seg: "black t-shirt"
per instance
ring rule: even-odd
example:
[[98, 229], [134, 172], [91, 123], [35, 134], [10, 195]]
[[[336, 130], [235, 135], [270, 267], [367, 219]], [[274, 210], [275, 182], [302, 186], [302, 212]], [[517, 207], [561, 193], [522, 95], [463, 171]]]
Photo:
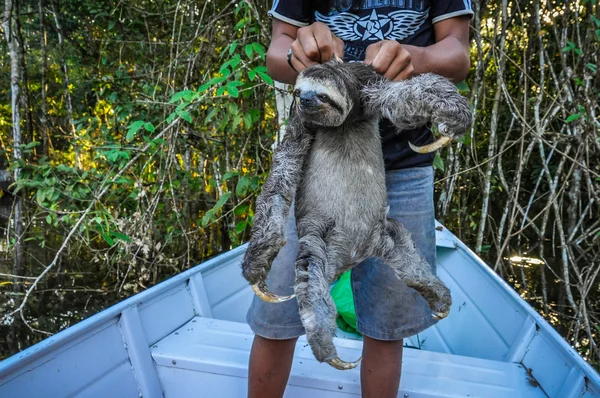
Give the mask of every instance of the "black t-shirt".
[[[299, 27], [306, 26], [316, 21], [320, 21], [328, 25], [334, 34], [341, 38], [345, 44], [345, 62], [364, 60], [366, 48], [371, 44], [381, 40], [396, 40], [400, 43], [424, 47], [435, 43], [433, 24], [449, 18], [473, 14], [471, 7], [471, 0], [449, 0], [445, 1], [427, 0], [335, 0], [333, 10], [326, 15], [312, 9], [310, 0], [275, 0], [272, 8], [269, 12], [269, 16]], [[380, 124], [384, 157], [386, 169], [391, 170], [432, 165], [434, 153], [423, 155], [413, 152], [408, 145], [409, 141], [419, 146], [432, 142], [434, 137], [427, 127], [399, 132], [389, 121], [384, 119]]]

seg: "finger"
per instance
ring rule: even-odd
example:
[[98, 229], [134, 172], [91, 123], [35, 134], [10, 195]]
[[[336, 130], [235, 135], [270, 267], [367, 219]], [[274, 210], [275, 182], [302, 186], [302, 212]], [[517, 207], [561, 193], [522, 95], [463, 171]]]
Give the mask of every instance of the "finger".
[[301, 46], [303, 54], [309, 59], [314, 62], [319, 63], [321, 58], [319, 47], [313, 31], [312, 27], [298, 29], [297, 40]]
[[403, 80], [408, 80], [414, 76], [414, 67], [412, 63], [410, 63], [392, 80], [396, 81]]
[[318, 22], [313, 24], [313, 33], [318, 46], [319, 54], [319, 62], [323, 63], [329, 61], [333, 56], [333, 35], [331, 31], [328, 26], [322, 23]]
[[371, 65], [376, 72], [383, 74], [388, 70], [395, 58], [397, 54], [397, 48], [389, 42], [386, 42], [381, 45], [381, 47], [379, 51], [373, 60]]
[[367, 65], [371, 65], [374, 59], [380, 50], [382, 42], [378, 42], [368, 46], [365, 53], [365, 58], [363, 62], [363, 63]]
[[384, 76], [390, 80], [395, 80], [400, 75], [410, 66], [412, 67], [411, 58], [410, 54], [406, 50], [396, 56], [384, 74]]
[[344, 48], [344, 43], [341, 39], [334, 35], [333, 36], [333, 42], [334, 54], [338, 56], [339, 58], [343, 60], [345, 51]]
[[304, 51], [302, 44], [296, 39], [292, 44], [291, 49], [292, 47], [292, 56], [291, 60], [292, 64], [298, 73], [299, 72], [308, 67], [317, 63], [317, 62], [313, 61], [307, 57]]

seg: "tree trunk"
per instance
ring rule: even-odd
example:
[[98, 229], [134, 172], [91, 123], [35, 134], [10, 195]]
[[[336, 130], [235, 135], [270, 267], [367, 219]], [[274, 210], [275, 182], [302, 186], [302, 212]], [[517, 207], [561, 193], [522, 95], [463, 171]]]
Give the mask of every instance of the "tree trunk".
[[[5, 0], [4, 31], [10, 55], [11, 77], [11, 106], [12, 116], [13, 150], [14, 160], [18, 162], [22, 159], [21, 145], [20, 112], [19, 106], [20, 98], [20, 63], [19, 54], [23, 54], [20, 50], [16, 35], [17, 23], [17, 11], [18, 4], [17, 0]], [[14, 274], [18, 276], [23, 274], [23, 258], [22, 233], [22, 220], [21, 203], [20, 198], [16, 196], [13, 215], [14, 225], [14, 239], [15, 239], [13, 264], [14, 270]], [[14, 172], [15, 181], [19, 180], [20, 170], [18, 166]], [[19, 287], [19, 282], [14, 284]]]
[[42, 146], [41, 151], [44, 156], [49, 156], [49, 148], [48, 125], [47, 117], [48, 113], [47, 98], [47, 86], [46, 82], [47, 66], [47, 46], [46, 48], [47, 38], [44, 23], [43, 0], [39, 0], [38, 4], [39, 8], [40, 39], [41, 57], [41, 85], [40, 90], [41, 94], [40, 117], [40, 132], [42, 140]]

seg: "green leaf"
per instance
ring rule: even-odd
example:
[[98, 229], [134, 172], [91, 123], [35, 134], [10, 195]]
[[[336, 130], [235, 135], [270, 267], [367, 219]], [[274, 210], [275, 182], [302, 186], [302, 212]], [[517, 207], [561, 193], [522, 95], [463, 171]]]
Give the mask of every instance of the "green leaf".
[[247, 226], [247, 221], [243, 220], [245, 221], [241, 221], [236, 224], [235, 231], [238, 235], [239, 234], [243, 233]]
[[247, 25], [248, 20], [246, 18], [242, 18], [234, 27], [233, 29], [234, 31], [238, 30], [242, 28]]
[[470, 89], [467, 83], [464, 80], [462, 81], [456, 85], [456, 86], [459, 91], [470, 92]]
[[226, 181], [234, 177], [239, 175], [239, 172], [237, 171], [228, 171], [223, 177], [224, 180]]
[[214, 217], [215, 212], [214, 211], [213, 209], [207, 211], [202, 219], [202, 226], [205, 227]]
[[172, 112], [167, 118], [166, 121], [167, 123], [171, 123], [177, 116], [177, 113], [176, 112]]
[[107, 243], [111, 246], [113, 246], [114, 245], [114, 241], [109, 235], [102, 233], [101, 235]]
[[145, 131], [146, 130], [151, 133], [155, 132], [155, 128], [153, 124], [149, 122], [148, 122], [144, 124]]
[[134, 137], [137, 132], [144, 126], [145, 122], [140, 120], [130, 123], [128, 131], [126, 135], [126, 141], [130, 142]]
[[235, 98], [238, 98], [239, 94], [239, 90], [235, 87], [231, 86], [225, 86], [227, 87], [227, 91], [229, 95]]
[[220, 210], [227, 201], [231, 195], [231, 192], [226, 192], [221, 196], [213, 208], [214, 211], [216, 211]]
[[250, 185], [250, 179], [246, 176], [244, 176], [240, 178], [236, 187], [236, 191], [235, 192], [238, 197], [241, 197], [245, 196], [247, 192]]
[[232, 55], [237, 47], [238, 44], [237, 41], [234, 41], [230, 44], [229, 49], [229, 55]]
[[596, 64], [588, 63], [586, 63], [586, 67], [592, 71], [594, 73], [598, 72], [597, 71], [597, 67]]
[[248, 113], [246, 113], [243, 118], [245, 128], [249, 129], [251, 128], [253, 124], [253, 120], [252, 115], [251, 115]]
[[436, 153], [435, 156], [433, 164], [434, 168], [443, 171], [445, 171], [445, 167], [444, 163], [442, 159], [439, 155], [440, 154]]
[[119, 232], [111, 231], [111, 235], [116, 238], [122, 240], [126, 242], [131, 242], [131, 240], [128, 236], [124, 234]]
[[245, 53], [248, 59], [252, 59], [253, 53], [253, 46], [250, 44], [249, 44], [244, 47], [244, 49]]
[[582, 115], [578, 113], [576, 114], [571, 115], [564, 121], [567, 123], [574, 121], [578, 119], [582, 116]]
[[234, 211], [234, 214], [238, 216], [245, 215], [247, 212], [249, 208], [249, 205], [247, 204], [244, 204], [237, 206]]
[[265, 60], [266, 51], [263, 45], [257, 42], [255, 42], [251, 44], [253, 51], [257, 53], [258, 53], [263, 61]]
[[178, 101], [183, 99], [187, 102], [189, 102], [194, 99], [194, 97], [196, 94], [196, 92], [192, 90], [184, 90], [174, 94], [169, 101], [169, 104], [174, 103]]
[[185, 120], [189, 123], [192, 123], [192, 119], [190, 113], [184, 110], [181, 110], [176, 113], [181, 117], [181, 118]]

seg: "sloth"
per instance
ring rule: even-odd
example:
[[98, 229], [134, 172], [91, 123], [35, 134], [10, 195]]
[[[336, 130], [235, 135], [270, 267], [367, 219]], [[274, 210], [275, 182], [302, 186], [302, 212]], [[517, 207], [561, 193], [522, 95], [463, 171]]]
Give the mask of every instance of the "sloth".
[[[416, 152], [425, 153], [436, 150], [467, 130], [472, 118], [470, 107], [449, 80], [434, 74], [423, 74], [406, 81], [392, 82], [375, 73], [372, 68], [361, 63], [345, 63], [336, 60], [312, 66], [300, 72], [293, 92], [294, 102], [285, 137], [275, 153], [271, 171], [257, 200], [251, 237], [242, 265], [242, 273], [259, 297], [270, 302], [281, 302], [297, 297], [300, 317], [313, 353], [318, 361], [325, 362], [338, 369], [352, 369], [361, 361], [345, 362], [339, 358], [333, 340], [336, 329], [336, 310], [329, 288], [339, 275], [357, 265], [368, 257], [379, 257], [394, 270], [396, 276], [426, 299], [435, 318], [442, 319], [448, 315], [452, 301], [449, 289], [435, 276], [416, 248], [407, 230], [397, 221], [387, 217], [388, 211], [384, 164], [378, 123], [382, 116], [392, 121], [399, 131], [430, 124], [437, 125], [442, 138], [424, 147], [411, 146]], [[284, 227], [294, 201], [299, 247], [295, 267], [296, 277], [293, 296], [278, 296], [268, 291], [266, 281], [272, 262], [285, 242]]]

